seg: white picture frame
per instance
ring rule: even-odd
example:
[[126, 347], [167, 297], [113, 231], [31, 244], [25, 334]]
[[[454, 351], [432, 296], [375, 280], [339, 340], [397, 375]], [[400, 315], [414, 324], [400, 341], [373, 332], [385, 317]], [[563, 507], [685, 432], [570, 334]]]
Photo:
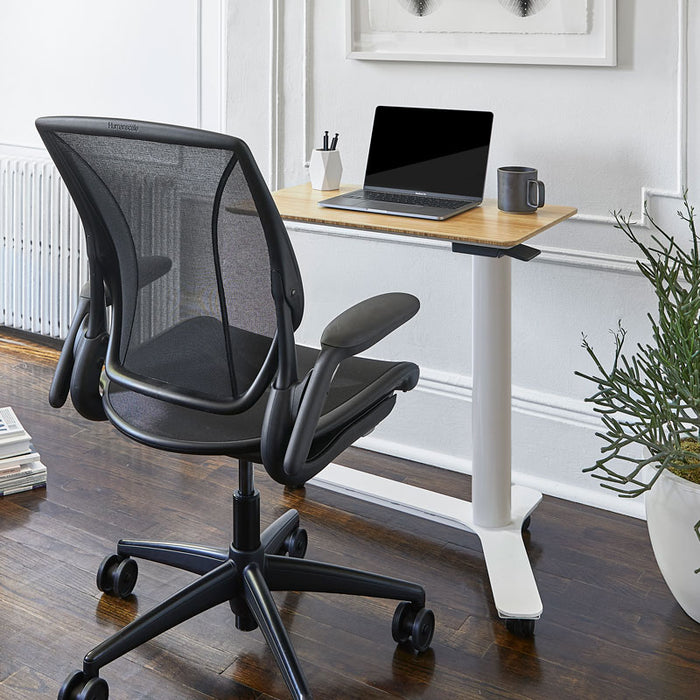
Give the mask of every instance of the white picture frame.
[[434, 0], [436, 8], [429, 17], [410, 16], [410, 0], [346, 0], [346, 54], [349, 59], [366, 60], [456, 62], [607, 66], [616, 66], [616, 0], [547, 0], [542, 10], [526, 18], [516, 16], [506, 8], [507, 0]]

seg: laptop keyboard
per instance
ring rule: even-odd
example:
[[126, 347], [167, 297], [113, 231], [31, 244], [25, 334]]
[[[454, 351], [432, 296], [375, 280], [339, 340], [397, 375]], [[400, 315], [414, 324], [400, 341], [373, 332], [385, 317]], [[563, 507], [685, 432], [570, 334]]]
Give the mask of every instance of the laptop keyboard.
[[399, 194], [369, 191], [365, 190], [357, 194], [351, 195], [354, 198], [377, 201], [413, 205], [418, 205], [426, 207], [434, 207], [450, 209], [455, 209], [463, 206], [467, 202], [460, 200], [456, 200], [434, 197], [426, 197], [411, 195], [403, 195]]

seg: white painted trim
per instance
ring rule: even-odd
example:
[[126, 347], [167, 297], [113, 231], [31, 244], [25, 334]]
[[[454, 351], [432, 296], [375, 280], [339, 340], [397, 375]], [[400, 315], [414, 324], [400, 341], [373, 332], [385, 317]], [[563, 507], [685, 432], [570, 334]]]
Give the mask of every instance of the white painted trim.
[[0, 143], [0, 154], [3, 156], [23, 158], [33, 159], [40, 158], [49, 160], [45, 148], [38, 146], [29, 146], [7, 143]]
[[[604, 488], [592, 489], [578, 487], [552, 480], [512, 471], [512, 483], [516, 485], [526, 487], [553, 497], [645, 520], [644, 503], [643, 498], [622, 498], [613, 492]], [[412, 447], [370, 435], [357, 441], [355, 446], [371, 451], [464, 474], [471, 474], [472, 468], [471, 460], [440, 452]]]
[[269, 157], [268, 163], [270, 188], [274, 190], [279, 189], [280, 153], [281, 131], [283, 127], [281, 116], [281, 105], [280, 97], [282, 93], [281, 74], [281, 8], [279, 0], [271, 0], [270, 7], [270, 48], [269, 52], [270, 78], [269, 90], [270, 108], [269, 136], [270, 140]]
[[[565, 249], [545, 246], [539, 249], [543, 252], [529, 263], [543, 263], [563, 265], [600, 271], [640, 275], [635, 258], [588, 251]], [[413, 246], [421, 248], [443, 249], [451, 253], [451, 243], [436, 239], [406, 236], [375, 231], [319, 225], [302, 222], [285, 221], [286, 228], [291, 233], [309, 233], [317, 235], [383, 242], [401, 246]]]
[[[561, 423], [589, 431], [600, 428], [600, 419], [584, 401], [513, 385], [511, 406], [514, 413]], [[403, 445], [372, 436], [368, 436], [358, 441], [359, 445], [378, 452], [382, 452], [410, 460], [443, 467], [449, 470], [471, 474], [471, 460], [464, 458]], [[443, 397], [453, 401], [472, 402], [472, 380], [469, 376], [422, 368], [420, 381], [413, 391], [427, 393]], [[535, 488], [530, 482], [532, 478], [525, 475], [519, 475], [515, 482]], [[537, 488], [551, 494], [556, 490], [554, 486], [550, 485], [544, 489]], [[556, 488], [566, 488], [557, 483]]]
[[[513, 412], [563, 423], [580, 428], [591, 429], [600, 428], [600, 419], [590, 407], [582, 400], [578, 400], [563, 396], [512, 385], [511, 391]], [[414, 391], [435, 394], [456, 401], [472, 401], [473, 379], [465, 375], [444, 372], [422, 367], [420, 379]]]
[[196, 105], [197, 119], [196, 124], [198, 128], [202, 128], [203, 120], [202, 77], [204, 73], [203, 68], [204, 58], [203, 54], [204, 52], [202, 36], [203, 36], [203, 0], [197, 0], [195, 5], [196, 21], [196, 53], [195, 57], [197, 81], [196, 90]]
[[641, 275], [635, 258], [630, 257], [579, 250], [574, 250], [542, 246], [542, 254], [530, 262], [536, 262], [571, 266], [601, 271], [637, 275]]
[[227, 20], [228, 4], [226, 0], [198, 0], [197, 15], [198, 20], [197, 29], [197, 74], [198, 78], [197, 93], [197, 127], [222, 132], [226, 129], [227, 56]]
[[312, 35], [311, 30], [312, 14], [309, 4], [311, 0], [304, 0], [303, 9], [303, 39], [302, 44], [304, 48], [304, 54], [302, 58], [302, 122], [303, 126], [302, 147], [302, 161], [304, 167], [308, 167], [311, 151], [311, 126], [309, 123], [309, 111], [308, 96], [310, 92], [311, 73], [309, 69], [311, 50], [311, 44], [310, 40]]

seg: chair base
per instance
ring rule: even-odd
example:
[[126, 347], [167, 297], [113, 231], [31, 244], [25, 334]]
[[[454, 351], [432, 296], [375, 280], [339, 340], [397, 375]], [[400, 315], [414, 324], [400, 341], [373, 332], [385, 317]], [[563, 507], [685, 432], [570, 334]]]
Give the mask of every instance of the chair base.
[[[386, 598], [408, 602], [400, 605], [394, 620], [394, 640], [411, 644], [417, 652], [429, 647], [434, 625], [432, 613], [424, 608], [425, 594], [422, 586], [402, 580], [302, 558], [305, 548], [305, 532], [299, 528], [299, 516], [296, 510], [289, 510], [258, 536], [259, 526], [245, 529], [241, 535], [250, 546], [241, 547], [237, 539], [237, 524], [246, 523], [250, 525], [259, 509], [259, 495], [256, 491], [245, 497], [238, 492], [234, 498], [234, 543], [226, 550], [189, 544], [125, 540], [118, 542], [117, 553], [104, 561], [98, 573], [98, 587], [105, 592], [124, 597], [131, 592], [136, 579], [135, 566], [126, 566], [135, 557], [157, 562], [199, 574], [200, 578], [132, 622], [93, 649], [85, 656], [82, 671], [77, 671], [67, 679], [58, 695], [59, 700], [106, 700], [108, 685], [98, 675], [102, 667], [171, 628], [215, 606], [228, 601], [236, 617], [236, 627], [244, 632], [260, 627], [293, 697], [299, 700], [312, 697], [308, 684], [270, 592], [283, 590], [323, 592]], [[411, 634], [411, 623], [416, 628]]]

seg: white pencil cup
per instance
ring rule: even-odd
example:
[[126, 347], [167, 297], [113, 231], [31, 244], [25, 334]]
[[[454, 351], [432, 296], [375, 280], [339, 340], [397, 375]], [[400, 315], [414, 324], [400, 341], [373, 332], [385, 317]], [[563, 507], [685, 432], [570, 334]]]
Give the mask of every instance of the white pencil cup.
[[309, 171], [312, 188], [316, 190], [335, 190], [339, 188], [342, 174], [342, 165], [339, 150], [329, 150], [315, 149], [312, 153], [309, 165]]

